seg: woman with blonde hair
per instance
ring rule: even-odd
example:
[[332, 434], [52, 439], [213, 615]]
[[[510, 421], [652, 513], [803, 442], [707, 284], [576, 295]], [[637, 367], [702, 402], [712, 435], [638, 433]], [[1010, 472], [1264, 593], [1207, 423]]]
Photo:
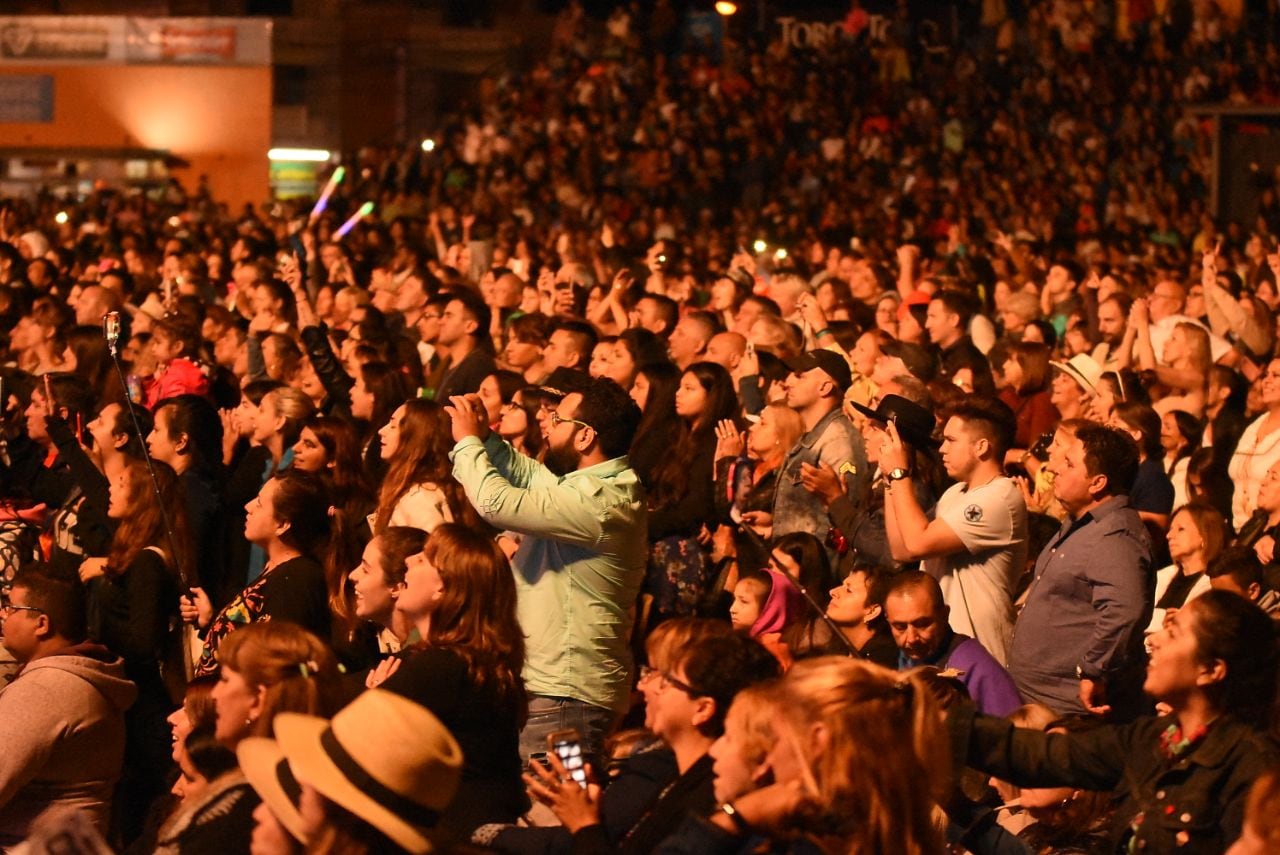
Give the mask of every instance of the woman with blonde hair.
[[[1192, 322], [1178, 322], [1165, 342], [1158, 360], [1152, 345], [1149, 326], [1143, 317], [1140, 322], [1131, 321], [1137, 328], [1134, 350], [1140, 371], [1154, 373], [1157, 380], [1168, 392], [1153, 405], [1160, 415], [1173, 410], [1183, 410], [1198, 418], [1202, 417], [1205, 410], [1209, 371], [1213, 363], [1208, 330]], [[1120, 367], [1128, 368], [1126, 352], [1122, 348], [1119, 358]], [[1140, 301], [1134, 305], [1135, 309], [1143, 305]]]
[[774, 782], [719, 805], [709, 822], [689, 820], [656, 851], [666, 853], [729, 851], [735, 840], [760, 845], [740, 851], [818, 851], [837, 853], [891, 852], [906, 855], [930, 855], [944, 851], [934, 820], [934, 805], [947, 797], [950, 787], [949, 746], [939, 707], [926, 682], [915, 672], [900, 674], [859, 660], [830, 656], [798, 661], [776, 687], [773, 743], [764, 759]]
[[[784, 458], [804, 433], [803, 420], [795, 410], [782, 404], [769, 404], [762, 409], [757, 420], [744, 435], [733, 420], [725, 420], [716, 425], [715, 468], [716, 485], [713, 493], [719, 518], [731, 518], [754, 511], [771, 513], [778, 478]], [[768, 555], [759, 545], [759, 540], [735, 527], [733, 531], [734, 549], [739, 573], [750, 573], [762, 568], [768, 563]]]

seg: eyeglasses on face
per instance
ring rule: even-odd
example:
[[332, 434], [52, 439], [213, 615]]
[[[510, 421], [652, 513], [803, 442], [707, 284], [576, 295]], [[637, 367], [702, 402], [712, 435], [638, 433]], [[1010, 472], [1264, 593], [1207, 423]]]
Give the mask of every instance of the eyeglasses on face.
[[577, 419], [567, 418], [560, 416], [557, 411], [551, 410], [549, 416], [553, 428], [558, 426], [563, 423], [570, 423], [578, 425], [585, 428], [591, 428], [592, 426], [585, 422]]
[[641, 682], [654, 678], [659, 679], [662, 688], [673, 687], [685, 693], [691, 698], [706, 697], [707, 693], [699, 691], [687, 683], [676, 678], [667, 672], [647, 666], [641, 666], [639, 673], [639, 678]]
[[11, 617], [14, 612], [19, 611], [30, 611], [39, 613], [43, 613], [43, 610], [37, 607], [17, 605], [12, 603], [4, 603], [0, 605], [0, 615], [4, 618]]

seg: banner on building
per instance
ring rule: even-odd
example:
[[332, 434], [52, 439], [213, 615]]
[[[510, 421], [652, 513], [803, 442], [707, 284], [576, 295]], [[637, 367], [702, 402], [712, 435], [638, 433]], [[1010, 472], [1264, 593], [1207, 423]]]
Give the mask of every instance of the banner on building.
[[211, 65], [270, 65], [272, 21], [258, 18], [158, 18], [90, 16], [0, 16], [0, 64], [77, 63]]

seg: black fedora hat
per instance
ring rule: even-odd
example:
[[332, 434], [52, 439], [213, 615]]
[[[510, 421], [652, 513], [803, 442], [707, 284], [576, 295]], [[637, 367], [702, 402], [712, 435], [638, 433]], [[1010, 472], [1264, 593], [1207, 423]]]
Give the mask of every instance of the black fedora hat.
[[850, 402], [854, 408], [869, 418], [882, 423], [894, 422], [901, 437], [908, 444], [917, 448], [936, 447], [938, 443], [932, 438], [936, 423], [935, 417], [930, 410], [899, 395], [890, 394], [882, 397], [875, 410], [856, 402]]

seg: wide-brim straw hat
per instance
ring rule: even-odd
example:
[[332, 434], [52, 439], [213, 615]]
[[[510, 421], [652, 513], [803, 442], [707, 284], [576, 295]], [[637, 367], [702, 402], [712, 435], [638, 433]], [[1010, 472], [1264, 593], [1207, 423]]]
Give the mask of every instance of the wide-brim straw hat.
[[[457, 788], [463, 760], [461, 747], [437, 717], [426, 708], [399, 695], [383, 690], [369, 689], [330, 720], [308, 715], [284, 712], [276, 716], [273, 726], [279, 751], [298, 782], [314, 787], [319, 793], [377, 829], [412, 854], [433, 851], [432, 835]], [[260, 781], [270, 756], [250, 758]], [[270, 780], [280, 785], [278, 766], [271, 766]], [[269, 781], [260, 793], [266, 801], [274, 788]], [[268, 754], [251, 742], [247, 752]], [[257, 784], [246, 767], [245, 773], [257, 790]], [[277, 814], [287, 829], [288, 820]]]
[[287, 832], [300, 842], [306, 843], [303, 821], [299, 809], [301, 787], [277, 742], [272, 738], [251, 737], [241, 740], [236, 749], [239, 766], [248, 781]]

